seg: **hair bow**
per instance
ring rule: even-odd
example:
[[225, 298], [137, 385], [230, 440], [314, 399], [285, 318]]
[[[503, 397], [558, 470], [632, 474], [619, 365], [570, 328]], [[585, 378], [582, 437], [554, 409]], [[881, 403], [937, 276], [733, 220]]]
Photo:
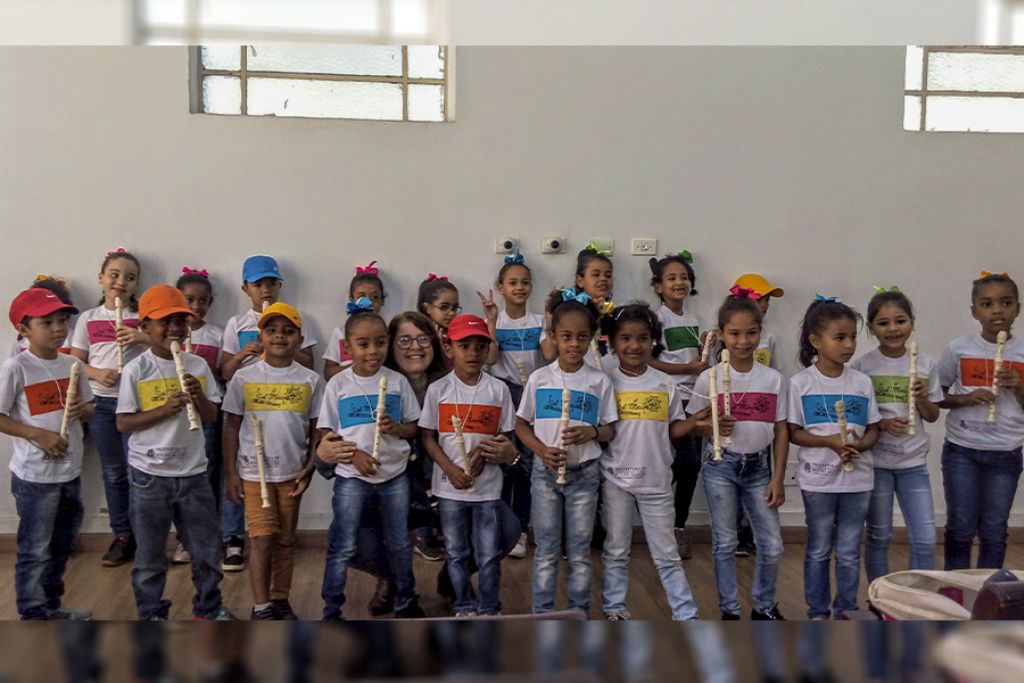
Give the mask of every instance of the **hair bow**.
[[891, 285], [891, 286], [887, 288], [882, 286], [877, 285], [873, 285], [873, 288], [876, 295], [880, 294], [889, 293], [899, 293], [900, 291], [899, 287], [895, 285]]
[[584, 305], [588, 305], [592, 299], [584, 292], [577, 293], [574, 289], [567, 288], [560, 291], [564, 302], [575, 301]]
[[827, 297], [819, 293], [816, 296], [816, 301], [826, 303], [836, 303], [840, 302], [836, 296]]
[[428, 281], [448, 281], [448, 276], [439, 276], [433, 273], [429, 273], [426, 279]]
[[364, 312], [372, 312], [374, 309], [372, 301], [366, 297], [361, 297], [355, 301], [349, 301], [346, 305], [347, 314], [353, 315]]
[[728, 290], [735, 298], [755, 300], [761, 299], [761, 295], [754, 291], [753, 289], [740, 287], [739, 285], [735, 285]]
[[692, 265], [693, 261], [693, 257], [692, 253], [688, 250], [683, 250], [669, 256], [674, 256], [679, 258], [688, 264]]
[[208, 278], [208, 270], [204, 269], [195, 270], [188, 267], [183, 267], [181, 272], [186, 275], [197, 275], [204, 278]]
[[999, 272], [999, 273], [987, 271], [981, 271], [979, 279], [986, 279], [993, 276], [997, 275], [1005, 277], [1009, 277], [1008, 272]]
[[504, 262], [506, 265], [519, 264], [524, 264], [525, 262], [524, 256], [518, 248], [515, 248], [511, 254], [504, 257]]
[[107, 257], [112, 256], [116, 254], [122, 254], [127, 253], [126, 250], [122, 247], [118, 247], [115, 249], [107, 252]]
[[356, 265], [356, 274], [359, 275], [365, 274], [370, 275], [379, 275], [379, 270], [376, 266], [378, 260], [374, 260], [365, 266]]
[[606, 256], [610, 256], [612, 252], [606, 249], [605, 250], [599, 249], [597, 244], [594, 240], [585, 246], [583, 250], [591, 252], [598, 255]]

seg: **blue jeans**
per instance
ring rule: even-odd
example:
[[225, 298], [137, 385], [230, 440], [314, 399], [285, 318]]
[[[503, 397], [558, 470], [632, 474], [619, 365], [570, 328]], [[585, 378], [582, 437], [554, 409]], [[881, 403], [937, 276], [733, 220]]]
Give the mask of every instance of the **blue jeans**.
[[203, 425], [206, 442], [206, 450], [210, 465], [208, 469], [214, 489], [217, 495], [222, 531], [222, 539], [225, 544], [231, 537], [236, 537], [244, 540], [246, 532], [245, 527], [245, 514], [244, 503], [234, 503], [228, 499], [224, 493], [226, 481], [224, 481], [221, 447], [223, 413], [220, 413], [216, 422]]
[[12, 471], [10, 484], [19, 518], [15, 572], [16, 605], [21, 618], [26, 620], [45, 619], [47, 611], [60, 607], [64, 590], [63, 575], [84, 515], [81, 493], [80, 478], [64, 483], [34, 483], [20, 479]]
[[830, 613], [831, 587], [830, 582], [831, 557], [834, 549], [836, 558], [836, 595], [832, 605], [832, 612], [836, 618], [844, 612], [857, 610], [857, 596], [859, 587], [861, 552], [861, 536], [866, 520], [872, 492], [836, 493], [802, 491], [808, 531], [807, 546], [804, 563], [805, 599], [808, 606], [808, 617], [828, 617]]
[[[503, 504], [500, 500], [467, 502], [441, 498], [440, 503], [441, 524], [446, 548], [449, 573], [455, 595], [453, 608], [456, 613], [476, 612], [481, 615], [496, 615], [501, 609], [500, 596], [501, 562], [504, 556], [503, 548], [500, 542], [501, 508]], [[478, 584], [478, 594], [474, 595], [471, 579], [471, 566], [474, 562], [479, 569]]]
[[910, 680], [911, 676], [922, 673], [922, 660], [925, 653], [925, 621], [902, 621], [898, 623], [878, 621], [861, 622], [863, 660], [868, 674], [872, 679], [884, 681], [890, 679], [890, 650], [894, 649], [895, 633], [897, 629], [901, 632], [900, 645], [902, 652], [900, 659], [900, 668], [901, 680]]
[[894, 496], [898, 498], [908, 531], [910, 548], [909, 569], [934, 570], [936, 535], [933, 500], [929, 475], [926, 464], [904, 469], [874, 468], [875, 483], [868, 514], [865, 547], [865, 567], [869, 583], [889, 573], [888, 550], [893, 537], [893, 508]]
[[778, 510], [767, 506], [765, 497], [771, 478], [770, 453], [767, 449], [758, 453], [741, 454], [723, 448], [720, 462], [707, 457], [703, 465], [703, 479], [712, 525], [712, 550], [721, 613], [740, 615], [741, 607], [737, 597], [736, 563], [735, 552], [738, 545], [738, 513], [741, 508], [745, 511], [752, 528], [756, 548], [755, 569], [752, 585], [753, 608], [760, 612], [770, 611], [776, 604], [776, 586], [778, 575], [778, 565], [783, 549]]
[[121, 434], [116, 427], [116, 412], [117, 398], [96, 396], [94, 400], [95, 410], [93, 418], [89, 421], [89, 429], [100, 456], [105, 494], [112, 533], [116, 536], [131, 536], [132, 530], [129, 509], [129, 489], [127, 455], [127, 447], [128, 435]]
[[556, 485], [556, 476], [538, 456], [535, 460], [531, 485], [532, 505], [531, 515], [536, 545], [533, 584], [533, 613], [554, 612], [558, 567], [562, 546], [563, 516], [565, 521], [566, 551], [568, 559], [568, 608], [578, 608], [588, 612], [591, 598], [591, 571], [590, 548], [596, 514], [600, 479], [600, 471], [597, 458], [576, 468], [568, 468], [565, 486]]
[[410, 543], [408, 538], [409, 480], [404, 476], [398, 476], [380, 484], [371, 484], [355, 477], [339, 477], [334, 478], [334, 491], [332, 499], [333, 519], [329, 529], [325, 571], [322, 589], [322, 598], [324, 602], [323, 619], [339, 619], [345, 598], [348, 565], [356, 553], [358, 533], [367, 503], [375, 497], [383, 520], [384, 541], [389, 555], [393, 579], [396, 585], [395, 609], [400, 612], [415, 601], [415, 590]]
[[980, 538], [980, 548], [977, 563], [977, 568], [1001, 568], [1005, 560], [1008, 518], [1022, 470], [1022, 448], [1011, 451], [989, 451], [967, 448], [946, 440], [943, 447], [941, 462], [947, 511], [945, 534], [945, 570], [969, 569], [971, 564], [971, 550], [975, 534]]
[[607, 615], [626, 611], [626, 601], [634, 511], [639, 510], [651, 556], [669, 603], [674, 620], [697, 619], [697, 607], [683, 569], [673, 528], [675, 511], [672, 491], [667, 488], [663, 493], [632, 494], [605, 478], [603, 485], [602, 519], [606, 534], [603, 549], [603, 569], [602, 610]]
[[167, 569], [166, 544], [172, 521], [185, 548], [191, 555], [192, 580], [197, 592], [193, 599], [193, 611], [196, 616], [207, 617], [217, 612], [223, 603], [219, 586], [222, 576], [220, 565], [221, 546], [215, 499], [206, 473], [185, 477], [166, 477], [154, 476], [130, 467], [132, 525], [138, 546], [132, 571], [132, 582], [140, 619], [159, 617], [166, 618], [172, 602], [163, 599]]

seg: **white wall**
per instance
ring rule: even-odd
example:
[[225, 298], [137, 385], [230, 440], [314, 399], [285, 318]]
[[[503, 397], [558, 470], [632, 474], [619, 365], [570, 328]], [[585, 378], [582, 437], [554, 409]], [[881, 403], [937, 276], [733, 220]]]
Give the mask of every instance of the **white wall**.
[[[539, 281], [533, 307], [540, 308], [540, 293], [569, 279], [573, 256], [538, 256], [542, 235], [567, 234], [575, 251], [591, 236], [616, 238], [616, 298], [651, 297], [644, 258], [628, 256], [628, 237], [659, 237], [661, 251], [689, 248], [695, 253], [699, 291], [693, 308], [708, 321], [733, 277], [753, 269], [787, 288], [768, 316], [781, 341], [787, 371], [793, 371], [797, 322], [814, 292], [830, 293], [862, 309], [874, 283], [898, 283], [917, 303], [922, 352], [936, 356], [948, 340], [977, 329], [968, 312], [970, 280], [982, 269], [1022, 273], [1019, 218], [1024, 212], [1024, 194], [1020, 190], [1024, 135], [914, 134], [902, 131], [903, 49], [897, 48], [465, 48], [458, 49], [458, 120], [449, 124], [409, 124], [199, 116], [188, 114], [186, 51], [181, 48], [0, 48], [0, 227], [6, 240], [0, 288], [6, 301], [41, 271], [68, 276], [78, 305], [90, 306], [99, 295], [95, 274], [105, 251], [121, 245], [142, 255], [144, 283], [171, 281], [184, 263], [212, 271], [219, 296], [210, 319], [222, 321], [245, 306], [238, 288], [241, 260], [250, 253], [269, 252], [281, 260], [286, 281], [283, 297], [302, 306], [322, 342], [340, 318], [344, 291], [355, 264], [379, 258], [391, 296], [385, 314], [411, 306], [417, 282], [429, 271], [448, 274], [462, 289], [463, 302], [476, 309], [474, 289], [489, 285], [501, 260], [492, 253], [496, 235], [521, 236]], [[104, 530], [99, 472], [94, 454], [86, 470], [87, 530]], [[326, 526], [330, 489], [319, 479], [304, 503], [304, 525]], [[13, 500], [0, 494], [0, 533], [15, 529]], [[795, 489], [785, 521], [803, 523]], [[0, 439], [0, 462], [9, 458], [9, 440]], [[7, 349], [14, 331], [2, 330], [0, 348]], [[941, 481], [935, 468], [934, 486], [942, 510]], [[1024, 523], [1024, 506], [1018, 504], [1013, 523]]]

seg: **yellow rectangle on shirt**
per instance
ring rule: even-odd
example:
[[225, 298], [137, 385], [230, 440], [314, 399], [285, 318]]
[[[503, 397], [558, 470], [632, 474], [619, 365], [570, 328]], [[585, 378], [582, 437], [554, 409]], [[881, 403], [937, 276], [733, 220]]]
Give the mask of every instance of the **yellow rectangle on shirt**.
[[[142, 411], [147, 411], [164, 405], [171, 395], [182, 391], [178, 379], [174, 377], [141, 381], [136, 384], [140, 407]], [[204, 392], [206, 388], [205, 378], [199, 377], [198, 379]]]
[[312, 388], [306, 384], [280, 383], [246, 383], [244, 387], [244, 407], [246, 412], [263, 411], [284, 411], [304, 414], [308, 412], [311, 398]]
[[768, 348], [757, 348], [753, 353], [754, 360], [769, 368], [771, 365], [771, 350]]
[[668, 416], [669, 397], [667, 392], [616, 392], [616, 398], [619, 420], [646, 420], [667, 422]]

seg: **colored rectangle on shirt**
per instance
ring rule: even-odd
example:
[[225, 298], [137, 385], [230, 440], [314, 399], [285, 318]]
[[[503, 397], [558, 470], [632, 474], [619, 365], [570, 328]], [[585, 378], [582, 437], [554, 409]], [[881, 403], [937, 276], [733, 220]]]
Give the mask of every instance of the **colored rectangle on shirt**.
[[[100, 343], [116, 341], [116, 323], [112, 320], [91, 320], [86, 323], [86, 327], [88, 339], [90, 345]], [[138, 328], [139, 324], [137, 319], [123, 320], [123, 327]]]
[[212, 371], [215, 370], [219, 353], [219, 348], [215, 346], [199, 344], [193, 344], [193, 353], [201, 357], [205, 360]]
[[[374, 424], [376, 420], [378, 398], [376, 394], [363, 396], [351, 396], [339, 399], [338, 404], [339, 422], [342, 428], [347, 428], [367, 424]], [[390, 393], [386, 395], [385, 410], [390, 419], [397, 424], [401, 424], [401, 395]]]
[[259, 330], [242, 330], [237, 333], [240, 351], [249, 343], [259, 341]]
[[344, 339], [340, 339], [338, 343], [339, 347], [339, 358], [342, 363], [348, 362], [352, 362], [352, 356], [345, 347]]
[[[883, 404], [907, 403], [909, 394], [909, 377], [896, 375], [873, 375], [871, 377], [875, 393], [876, 403]], [[920, 378], [923, 383], [927, 384], [927, 378]]]
[[[745, 392], [741, 394], [730, 394], [731, 413], [732, 417], [739, 421], [771, 423], [776, 422], [778, 395], [770, 392]], [[724, 409], [724, 395], [719, 392], [718, 397], [720, 409]]]
[[837, 423], [835, 406], [836, 402], [842, 399], [845, 405], [845, 412], [848, 424], [867, 425], [867, 419], [869, 404], [867, 397], [833, 394], [822, 395], [818, 394], [810, 394], [801, 397], [805, 425]]
[[[147, 411], [164, 405], [172, 394], [181, 393], [181, 386], [178, 381], [177, 377], [141, 381], [136, 384], [139, 404], [142, 411]], [[204, 393], [206, 388], [205, 377], [198, 378]]]
[[541, 327], [533, 328], [518, 328], [496, 329], [496, 336], [500, 351], [534, 351], [540, 348]]
[[498, 435], [501, 422], [501, 406], [439, 403], [438, 432], [453, 433], [452, 417], [460, 417], [463, 421], [463, 432], [493, 436]]
[[65, 377], [55, 381], [50, 380], [26, 386], [24, 390], [30, 413], [33, 416], [49, 413], [63, 409], [69, 383], [69, 378]]
[[615, 394], [619, 418], [621, 420], [643, 420], [667, 422], [668, 418], [669, 396], [667, 392], [641, 391], [637, 392], [619, 392]]
[[757, 348], [753, 353], [754, 360], [765, 366], [770, 367], [772, 354], [770, 348]]
[[245, 383], [244, 388], [244, 407], [247, 412], [258, 411], [283, 411], [304, 414], [308, 413], [312, 390], [308, 384], [280, 383]]
[[[570, 402], [570, 419], [580, 421], [594, 426], [598, 426], [598, 417], [600, 400], [596, 395], [577, 390], [572, 390]], [[562, 390], [555, 388], [538, 388], [536, 392], [536, 419], [560, 419], [562, 410]]]
[[665, 328], [664, 333], [667, 350], [674, 351], [682, 349], [695, 348], [699, 348], [699, 330], [698, 326], [681, 326], [677, 327]]
[[[966, 387], [991, 387], [994, 376], [994, 358], [973, 358], [965, 357], [960, 359], [961, 383]], [[1002, 365], [1002, 369], [1014, 369], [1024, 380], [1024, 362], [1004, 361]]]

